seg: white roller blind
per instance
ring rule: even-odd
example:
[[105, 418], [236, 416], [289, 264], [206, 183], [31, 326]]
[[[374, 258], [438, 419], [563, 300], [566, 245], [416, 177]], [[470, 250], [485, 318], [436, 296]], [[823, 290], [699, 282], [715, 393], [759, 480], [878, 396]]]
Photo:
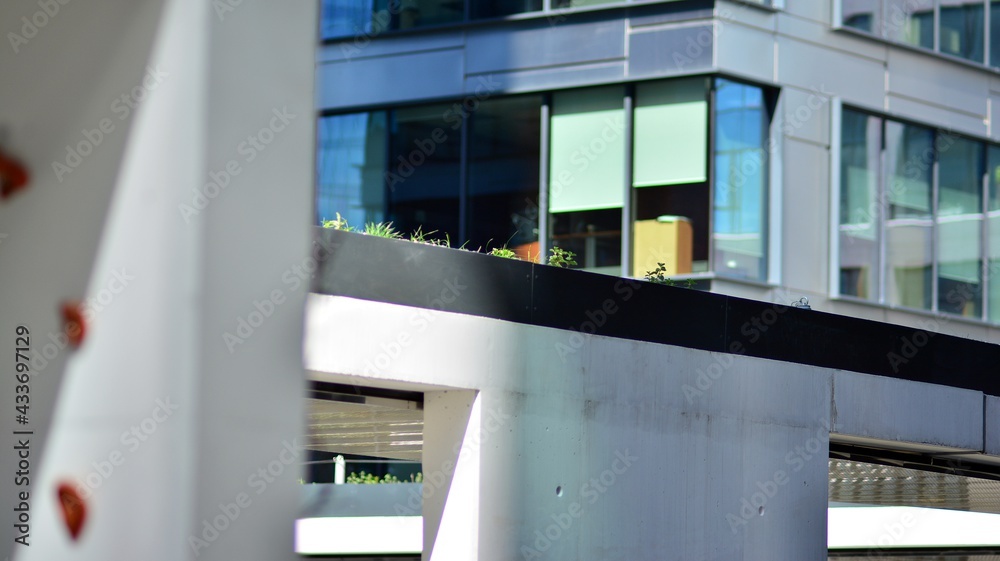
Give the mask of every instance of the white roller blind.
[[624, 125], [623, 90], [617, 87], [558, 92], [553, 97], [550, 150], [549, 205], [552, 213], [621, 207], [623, 203], [624, 159]]
[[702, 182], [707, 181], [707, 146], [708, 108], [704, 78], [639, 84], [636, 91], [635, 128], [633, 187], [643, 187]]

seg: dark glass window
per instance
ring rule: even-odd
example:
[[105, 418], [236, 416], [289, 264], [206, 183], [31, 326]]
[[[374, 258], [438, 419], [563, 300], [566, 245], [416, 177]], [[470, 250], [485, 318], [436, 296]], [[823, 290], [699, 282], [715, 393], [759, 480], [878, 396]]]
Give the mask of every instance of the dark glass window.
[[843, 25], [849, 27], [881, 36], [881, 30], [878, 22], [881, 9], [881, 0], [841, 0], [841, 7], [842, 11]]
[[462, 121], [451, 105], [441, 104], [402, 109], [393, 112], [387, 175], [388, 220], [392, 221], [397, 230], [408, 234], [420, 228], [425, 232], [436, 231], [436, 237], [448, 236], [452, 240], [459, 239], [459, 202], [461, 139], [460, 129]]
[[553, 233], [553, 245], [574, 252], [578, 266], [592, 271], [615, 275], [621, 274], [621, 236], [622, 212], [620, 208], [552, 213]]
[[542, 10], [542, 0], [470, 0], [470, 7], [471, 16], [473, 19], [497, 17], [527, 12], [538, 11]]
[[885, 0], [883, 11], [883, 27], [887, 38], [904, 43], [929, 49], [934, 49], [934, 0]]
[[538, 191], [540, 144], [540, 109], [542, 101], [540, 96], [520, 96], [482, 102], [469, 120], [468, 199], [469, 203], [468, 222], [469, 246], [473, 248], [501, 247], [505, 245], [519, 252], [522, 258], [538, 256]]
[[994, 67], [1000, 67], [1000, 0], [991, 0], [990, 7], [990, 64]]
[[937, 216], [938, 270], [938, 311], [979, 318], [982, 314], [982, 286], [981, 282], [982, 252], [981, 240], [983, 219], [982, 215], [983, 143], [952, 137], [939, 133], [937, 145], [939, 149], [939, 179]]
[[340, 115], [320, 118], [317, 127], [318, 142], [317, 159], [317, 222], [334, 219], [339, 212], [351, 225], [362, 226], [366, 222], [381, 222], [384, 217], [384, 173], [386, 162], [386, 114], [383, 110], [374, 112]]
[[940, 0], [940, 17], [939, 44], [941, 52], [977, 62], [983, 62], [984, 38], [984, 13], [982, 0]]
[[321, 37], [327, 38], [364, 35], [373, 36], [388, 30], [398, 30], [460, 22], [464, 19], [464, 0], [322, 0], [321, 13]]
[[878, 299], [879, 210], [878, 206], [879, 164], [881, 149], [881, 119], [845, 109], [842, 118], [841, 140], [839, 232], [840, 290], [841, 294], [872, 300]]

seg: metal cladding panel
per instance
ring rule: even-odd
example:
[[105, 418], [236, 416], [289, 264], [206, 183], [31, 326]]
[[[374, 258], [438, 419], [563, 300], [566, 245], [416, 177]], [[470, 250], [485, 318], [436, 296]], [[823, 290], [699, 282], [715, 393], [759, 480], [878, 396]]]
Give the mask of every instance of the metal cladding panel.
[[424, 51], [452, 48], [460, 48], [464, 46], [464, 35], [458, 31], [427, 34], [417, 34], [401, 36], [388, 36], [360, 34], [324, 44], [318, 49], [317, 62], [349, 61], [363, 58], [380, 57], [403, 54], [414, 54]]
[[808, 90], [821, 90], [843, 97], [845, 103], [861, 104], [873, 108], [883, 107], [885, 72], [883, 63], [864, 57], [831, 50], [820, 46], [778, 35], [777, 39], [778, 49], [777, 63], [778, 69], [777, 76], [779, 83]]
[[361, 59], [349, 61], [320, 64], [317, 68], [317, 77], [319, 97], [318, 106], [324, 108], [352, 107], [424, 99], [462, 96], [464, 52], [459, 49], [447, 50]]
[[[900, 96], [890, 93], [887, 97], [889, 115], [912, 119], [923, 122], [932, 123], [941, 129], [981, 136], [986, 136], [988, 128], [985, 116], [986, 110], [987, 97], [985, 93], [977, 109], [982, 111], [983, 115], [973, 115], [966, 112], [955, 111], [942, 106], [929, 104], [922, 100]], [[910, 95], [914, 95], [911, 90]]]
[[560, 21], [555, 17], [512, 28], [508, 27], [492, 28], [470, 31], [467, 40], [467, 72], [472, 73], [496, 72], [620, 59], [625, 58], [625, 20], [621, 18], [597, 20], [574, 17]]
[[888, 89], [890, 93], [900, 94], [918, 98], [928, 103], [967, 112], [981, 113], [985, 118], [986, 110], [986, 100], [990, 84], [990, 76], [981, 70], [969, 68], [955, 64], [941, 63], [934, 64], [933, 71], [929, 71], [927, 54], [896, 48], [889, 51], [887, 67], [889, 74]]
[[1000, 397], [993, 396], [985, 395], [984, 412], [984, 453], [991, 455], [1000, 456]]
[[982, 392], [930, 384], [918, 384], [902, 380], [841, 371], [833, 375], [833, 400], [834, 416], [832, 429], [834, 433], [894, 441], [911, 442], [971, 450], [981, 450], [983, 445], [983, 396]]
[[767, 82], [772, 80], [774, 73], [774, 39], [772, 33], [756, 28], [743, 26], [733, 22], [720, 22], [717, 45], [719, 69]]
[[716, 36], [713, 25], [697, 25], [644, 31], [634, 31], [629, 36], [629, 78], [645, 77], [679, 75], [711, 70], [713, 66], [713, 52]]
[[496, 90], [506, 93], [528, 92], [552, 89], [565, 89], [621, 81], [625, 76], [625, 60], [617, 60], [551, 68], [519, 70], [508, 72], [483, 75], [471, 75], [467, 77], [465, 87], [468, 94], [476, 93], [477, 89], [482, 87], [484, 80], [492, 84], [497, 84]]

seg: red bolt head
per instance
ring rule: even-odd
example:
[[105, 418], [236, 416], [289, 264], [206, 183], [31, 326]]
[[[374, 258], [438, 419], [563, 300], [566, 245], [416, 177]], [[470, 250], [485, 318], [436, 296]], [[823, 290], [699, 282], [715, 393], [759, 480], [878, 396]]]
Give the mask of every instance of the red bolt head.
[[29, 178], [27, 170], [19, 163], [0, 153], [0, 199], [7, 199], [15, 193], [27, 186]]
[[65, 523], [72, 539], [76, 541], [79, 536], [85, 522], [87, 513], [87, 509], [84, 500], [79, 494], [75, 487], [67, 483], [60, 483], [57, 489], [57, 492], [61, 509]]
[[83, 314], [81, 302], [75, 301], [69, 301], [62, 304], [63, 328], [69, 342], [73, 347], [79, 347], [83, 340], [86, 333], [86, 326]]

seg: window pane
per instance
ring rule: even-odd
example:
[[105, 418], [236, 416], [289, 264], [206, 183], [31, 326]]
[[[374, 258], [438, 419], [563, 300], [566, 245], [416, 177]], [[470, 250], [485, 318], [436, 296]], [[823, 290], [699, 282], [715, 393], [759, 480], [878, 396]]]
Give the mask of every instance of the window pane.
[[844, 109], [842, 118], [841, 147], [839, 244], [840, 252], [840, 293], [872, 300], [878, 299], [878, 210], [877, 201], [879, 161], [881, 149], [881, 119]]
[[989, 256], [989, 320], [993, 322], [1000, 322], [1000, 146], [990, 146], [988, 152], [988, 165], [989, 197], [987, 205]]
[[633, 186], [640, 187], [701, 182], [706, 181], [707, 123], [707, 104], [705, 81], [699, 78], [658, 82], [637, 85], [636, 91]]
[[449, 236], [453, 242], [460, 238], [459, 225], [460, 130], [461, 121], [450, 105], [432, 105], [395, 111], [390, 136], [389, 171], [387, 176], [389, 205], [387, 218], [402, 232], [409, 233], [421, 227], [424, 232], [437, 231], [436, 237]]
[[623, 131], [624, 125], [623, 90], [617, 87], [558, 92], [554, 95], [551, 121], [550, 212], [561, 212], [618, 207], [623, 205], [624, 155]]
[[539, 11], [542, 9], [542, 0], [470, 0], [471, 4], [471, 17], [474, 19], [496, 17], [526, 12]]
[[714, 272], [762, 280], [766, 276], [765, 255], [766, 244], [765, 227], [766, 208], [768, 115], [763, 92], [760, 88], [720, 79], [716, 81], [716, 116], [714, 156], [715, 182], [713, 217]]
[[885, 36], [892, 40], [930, 49], [933, 48], [934, 27], [933, 0], [885, 0], [883, 11], [884, 19]]
[[842, 18], [842, 25], [878, 35], [881, 35], [880, 13], [881, 7], [881, 0], [841, 0]]
[[939, 251], [938, 282], [938, 309], [943, 312], [953, 313], [969, 317], [981, 317], [981, 248], [982, 208], [981, 201], [983, 144], [973, 141], [942, 135], [938, 137], [939, 157], [938, 247]]
[[940, 29], [940, 48], [941, 52], [978, 62], [983, 62], [983, 43], [984, 25], [983, 4], [981, 0], [941, 0], [940, 15], [941, 20]]
[[553, 245], [576, 253], [577, 268], [612, 275], [621, 275], [621, 208], [598, 210], [552, 214]]
[[933, 159], [933, 133], [930, 129], [888, 121], [885, 126], [887, 179], [886, 184], [889, 206], [886, 224], [887, 263], [886, 274], [887, 299], [889, 304], [930, 310], [932, 287], [932, 226], [931, 183]]
[[386, 112], [374, 112], [324, 117], [319, 120], [317, 129], [318, 139], [317, 162], [318, 173], [317, 190], [317, 221], [333, 220], [339, 212], [352, 226], [361, 226], [366, 222], [378, 222], [383, 220], [384, 194], [385, 188], [384, 175], [386, 164]]
[[468, 176], [470, 248], [500, 247], [505, 245], [520, 252], [524, 258], [538, 256], [538, 195], [541, 96], [523, 96], [482, 102], [470, 120]]
[[320, 38], [346, 37], [365, 34], [373, 32], [373, 24], [376, 2], [372, 0], [322, 0], [320, 22]]

